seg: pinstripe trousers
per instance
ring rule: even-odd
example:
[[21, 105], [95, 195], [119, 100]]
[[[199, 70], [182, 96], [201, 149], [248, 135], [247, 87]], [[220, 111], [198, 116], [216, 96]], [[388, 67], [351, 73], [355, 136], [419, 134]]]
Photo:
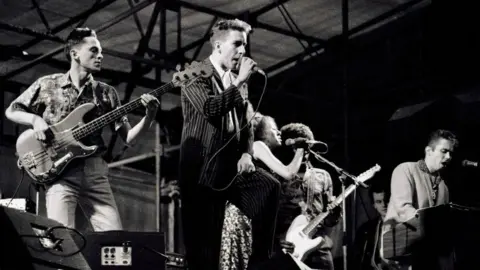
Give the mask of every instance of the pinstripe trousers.
[[[203, 269], [214, 270], [219, 269], [221, 234], [223, 223], [225, 207], [227, 200], [235, 205], [252, 220], [252, 234], [253, 238], [252, 249], [252, 254], [249, 261], [249, 269], [258, 263], [266, 260], [272, 255], [273, 243], [280, 190], [280, 182], [264, 169], [258, 167], [254, 173], [237, 176], [232, 185], [224, 191], [215, 191], [208, 187], [182, 181], [181, 185], [182, 199], [182, 213], [184, 237], [187, 261], [190, 270]], [[183, 171], [184, 175], [189, 173]]]

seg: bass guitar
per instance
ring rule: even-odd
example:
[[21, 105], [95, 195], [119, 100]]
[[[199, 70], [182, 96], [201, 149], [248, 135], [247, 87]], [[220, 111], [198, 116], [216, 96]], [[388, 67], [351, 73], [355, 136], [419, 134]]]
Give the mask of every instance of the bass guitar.
[[[295, 247], [292, 256], [300, 261], [304, 261], [307, 256], [321, 244], [324, 239], [321, 237], [312, 238], [316, 232], [318, 227], [331, 213], [331, 211], [326, 211], [316, 216], [316, 217], [309, 221], [307, 217], [303, 214], [296, 217], [290, 226], [286, 234], [286, 241], [293, 243], [295, 243]], [[365, 182], [374, 176], [381, 168], [377, 163], [376, 165], [355, 178], [359, 182]], [[356, 189], [357, 185], [352, 184], [339, 196], [331, 203], [329, 208], [331, 209], [335, 206], [340, 205], [341, 202]]]
[[[35, 138], [33, 129], [28, 129], [19, 136], [16, 143], [16, 150], [19, 157], [18, 166], [26, 171], [36, 184], [44, 185], [50, 184], [56, 180], [73, 159], [90, 157], [99, 149], [96, 145], [88, 146], [81, 143], [80, 140], [96, 131], [101, 129], [129, 113], [142, 106], [140, 98], [138, 98], [89, 122], [85, 123], [83, 119], [86, 114], [97, 106], [92, 103], [88, 103], [80, 105], [61, 121], [49, 127], [47, 131], [51, 138], [44, 142], [39, 141]], [[199, 77], [210, 77], [214, 71], [210, 66], [195, 62], [184, 70], [174, 73], [172, 81], [148, 93], [157, 98], [170, 90]]]

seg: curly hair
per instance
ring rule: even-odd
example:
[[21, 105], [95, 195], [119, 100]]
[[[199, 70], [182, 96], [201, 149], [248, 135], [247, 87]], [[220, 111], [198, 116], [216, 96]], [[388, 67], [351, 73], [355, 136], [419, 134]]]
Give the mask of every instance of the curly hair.
[[231, 20], [220, 20], [215, 23], [210, 32], [210, 42], [213, 47], [215, 42], [216, 41], [221, 38], [230, 30], [234, 30], [247, 33], [247, 35], [251, 33], [252, 31], [252, 26], [247, 23], [238, 19], [235, 19]]
[[70, 50], [76, 45], [82, 43], [84, 38], [89, 37], [97, 37], [95, 31], [89, 28], [85, 27], [86, 28], [75, 28], [68, 36], [66, 40], [66, 43], [64, 47], [64, 52], [66, 57], [68, 61], [71, 61]]
[[282, 139], [285, 141], [288, 139], [293, 139], [301, 137], [301, 138], [305, 138], [309, 140], [314, 140], [314, 136], [313, 133], [309, 127], [304, 124], [300, 123], [291, 123], [284, 126], [280, 129], [282, 135]]
[[254, 132], [254, 140], [257, 141], [262, 141], [266, 142], [268, 136], [266, 128], [269, 121], [275, 123], [275, 121], [273, 117], [267, 115], [263, 115], [258, 113], [252, 121], [252, 125]]

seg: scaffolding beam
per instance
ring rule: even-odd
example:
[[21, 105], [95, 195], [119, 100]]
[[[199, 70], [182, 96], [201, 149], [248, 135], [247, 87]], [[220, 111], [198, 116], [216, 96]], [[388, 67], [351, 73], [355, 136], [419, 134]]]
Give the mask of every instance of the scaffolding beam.
[[[348, 38], [362, 31], [374, 26], [379, 23], [392, 17], [411, 8], [426, 0], [413, 0], [406, 3], [400, 5], [392, 9], [353, 28], [347, 30]], [[342, 34], [331, 38], [326, 41], [310, 46], [304, 51], [298, 54], [281, 61], [265, 69], [269, 76], [273, 74], [277, 73], [278, 70], [282, 69], [291, 64], [297, 61], [300, 61], [312, 53], [317, 52], [325, 48], [327, 44], [337, 43], [336, 42], [341, 39]]]
[[[65, 29], [78, 22], [77, 27], [79, 27], [85, 23], [89, 16], [98, 11], [108, 6], [117, 0], [106, 0], [102, 2], [101, 0], [97, 0], [92, 6], [91, 8], [83, 12], [78, 15], [73, 17], [65, 22], [51, 29], [50, 34], [56, 34]], [[41, 36], [37, 38], [32, 40], [19, 47], [23, 50], [33, 46], [38, 43], [44, 40]]]
[[[35, 59], [22, 65], [21, 66], [6, 73], [1, 79], [6, 80], [14, 76], [35, 66], [46, 59], [48, 59], [57, 54], [63, 51], [63, 45], [52, 50], [47, 53], [42, 55]], [[96, 32], [99, 33], [104, 31], [114, 25], [122, 21], [130, 16], [135, 13], [145, 8], [157, 0], [145, 0], [137, 5], [135, 8], [124, 12], [115, 17], [96, 28]]]

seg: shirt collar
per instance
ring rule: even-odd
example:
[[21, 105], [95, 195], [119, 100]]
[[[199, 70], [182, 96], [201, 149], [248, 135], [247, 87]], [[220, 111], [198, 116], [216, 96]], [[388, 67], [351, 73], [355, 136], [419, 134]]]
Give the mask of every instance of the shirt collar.
[[223, 78], [226, 72], [230, 71], [228, 70], [226, 71], [222, 69], [220, 65], [216, 62], [213, 59], [212, 55], [209, 56], [210, 61], [212, 64], [214, 68], [217, 72], [219, 74], [220, 78]]
[[[68, 71], [61, 77], [60, 82], [60, 86], [63, 88], [73, 85], [70, 76], [70, 72]], [[88, 85], [91, 85], [94, 81], [92, 74], [89, 74], [86, 82], [82, 88], [83, 88]]]
[[426, 172], [424, 173], [432, 174], [429, 170], [425, 162], [426, 161], [422, 159], [418, 161], [419, 167], [421, 171]]

